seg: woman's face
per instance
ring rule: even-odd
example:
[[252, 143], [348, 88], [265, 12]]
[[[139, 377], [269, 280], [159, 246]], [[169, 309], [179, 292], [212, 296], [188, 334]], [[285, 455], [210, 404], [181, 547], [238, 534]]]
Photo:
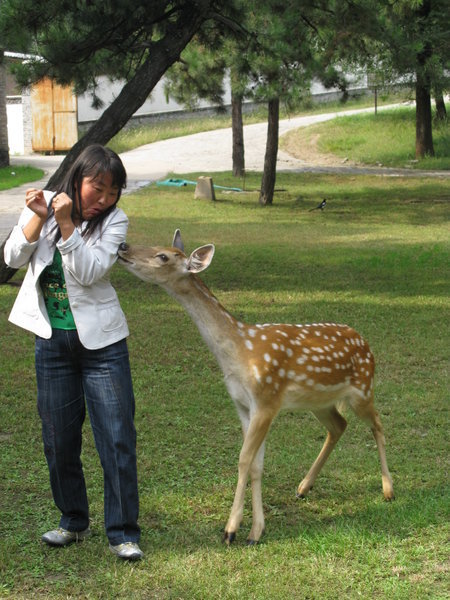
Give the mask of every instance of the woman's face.
[[118, 198], [119, 191], [118, 187], [112, 184], [112, 177], [111, 173], [105, 173], [97, 176], [96, 178], [84, 177], [81, 184], [80, 195], [82, 218], [84, 220], [91, 220], [115, 204]]

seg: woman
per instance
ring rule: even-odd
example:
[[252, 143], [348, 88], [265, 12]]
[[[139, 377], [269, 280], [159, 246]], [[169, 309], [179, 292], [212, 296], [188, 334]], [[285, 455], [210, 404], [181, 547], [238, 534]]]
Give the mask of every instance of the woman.
[[44, 534], [41, 539], [49, 545], [62, 546], [85, 539], [90, 533], [87, 495], [80, 456], [83, 424], [87, 405], [96, 445], [104, 472], [104, 509], [105, 525], [111, 551], [122, 559], [140, 559], [143, 554], [139, 547], [137, 471], [136, 466], [136, 434], [134, 424], [134, 400], [126, 339], [129, 331], [115, 291], [109, 281], [108, 274], [116, 259], [119, 245], [125, 240], [128, 224], [127, 217], [117, 204], [126, 182], [126, 173], [120, 158], [112, 151], [99, 145], [91, 145], [80, 154], [57, 193], [33, 189], [26, 191], [26, 207], [5, 245], [5, 262], [14, 269], [28, 264], [28, 269], [10, 316], [10, 321], [36, 334], [35, 351], [39, 413], [41, 418], [44, 445], [54, 502], [61, 512], [59, 527]]

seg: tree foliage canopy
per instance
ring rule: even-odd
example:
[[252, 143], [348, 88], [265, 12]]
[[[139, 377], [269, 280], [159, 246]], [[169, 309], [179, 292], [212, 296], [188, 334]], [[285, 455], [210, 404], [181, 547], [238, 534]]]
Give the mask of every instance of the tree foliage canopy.
[[73, 85], [78, 93], [91, 92], [95, 103], [99, 103], [96, 93], [98, 75], [107, 75], [113, 80], [130, 81], [142, 65], [151, 57], [154, 46], [177, 29], [181, 30], [187, 14], [200, 14], [202, 23], [210, 19], [222, 22], [231, 21], [238, 16], [233, 3], [222, 0], [141, 0], [49, 0], [3, 0], [0, 18], [0, 35], [7, 43], [9, 49], [32, 55], [27, 62], [16, 67], [16, 74], [21, 84], [27, 85], [46, 76], [52, 77], [60, 84]]

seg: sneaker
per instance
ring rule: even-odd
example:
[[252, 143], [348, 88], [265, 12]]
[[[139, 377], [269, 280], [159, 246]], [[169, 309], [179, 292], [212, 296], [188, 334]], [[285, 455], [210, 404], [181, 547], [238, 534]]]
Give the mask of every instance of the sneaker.
[[41, 537], [42, 541], [49, 545], [54, 546], [65, 546], [74, 542], [80, 542], [82, 541], [91, 534], [91, 530], [88, 528], [82, 531], [70, 531], [60, 527], [56, 529], [46, 533]]
[[143, 553], [140, 549], [137, 543], [131, 542], [126, 542], [118, 545], [113, 545], [109, 544], [109, 548], [113, 554], [120, 558], [124, 560], [138, 560], [143, 557]]

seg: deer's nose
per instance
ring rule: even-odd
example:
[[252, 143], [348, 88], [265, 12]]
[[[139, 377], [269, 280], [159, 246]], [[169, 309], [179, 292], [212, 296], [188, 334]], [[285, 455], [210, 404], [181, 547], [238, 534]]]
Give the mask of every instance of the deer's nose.
[[127, 243], [123, 242], [119, 245], [119, 250], [124, 252], [128, 251], [129, 247], [129, 245]]

